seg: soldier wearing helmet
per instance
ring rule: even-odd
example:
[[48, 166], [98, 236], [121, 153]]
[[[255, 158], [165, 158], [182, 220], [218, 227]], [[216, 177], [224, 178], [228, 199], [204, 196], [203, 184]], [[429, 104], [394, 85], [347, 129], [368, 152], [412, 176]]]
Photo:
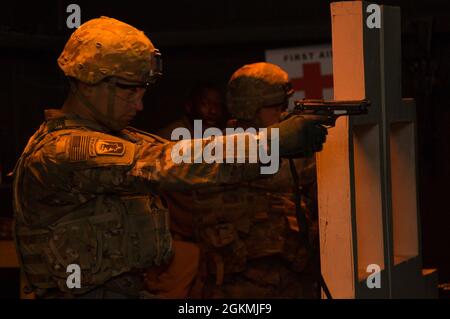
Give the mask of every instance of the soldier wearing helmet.
[[[176, 144], [127, 125], [142, 107], [142, 98], [147, 88], [162, 75], [160, 53], [143, 33], [130, 25], [108, 17], [102, 17], [86, 22], [72, 34], [57, 62], [71, 84], [71, 92], [61, 109], [45, 110], [45, 121], [30, 139], [15, 167], [13, 189], [15, 220], [14, 236], [21, 266], [27, 280], [27, 288], [41, 298], [137, 298], [142, 296], [142, 269], [169, 265], [177, 250], [168, 228], [168, 214], [158, 195], [161, 190], [184, 189], [234, 183], [259, 177], [260, 164], [176, 164], [170, 156]], [[280, 127], [280, 136], [292, 136], [296, 142], [280, 143], [281, 154], [300, 151], [304, 152], [317, 150], [323, 142], [309, 141], [303, 137], [313, 132], [320, 137], [322, 131], [309, 125], [300, 125], [293, 135], [291, 128]], [[79, 280], [69, 275], [75, 265], [75, 272]], [[205, 145], [208, 140], [199, 140]], [[188, 146], [195, 143], [188, 140]]]
[[[316, 222], [315, 171], [314, 158], [307, 157], [294, 160], [297, 171], [301, 172], [301, 185], [294, 184], [288, 160], [282, 158], [279, 172], [267, 178], [253, 181], [247, 181], [231, 186], [221, 186], [195, 190], [189, 194], [169, 192], [165, 195], [171, 212], [173, 225], [177, 225], [175, 232], [188, 240], [191, 236], [190, 232], [178, 232], [179, 226], [187, 221], [180, 218], [180, 211], [193, 216], [191, 225], [183, 225], [183, 229], [193, 229], [194, 239], [201, 248], [202, 288], [200, 294], [196, 289], [191, 296], [209, 298], [310, 298], [319, 297], [315, 275], [318, 269], [316, 251], [308, 249], [304, 240], [305, 235], [316, 245], [318, 235]], [[227, 91], [227, 106], [233, 118], [228, 126], [245, 128], [254, 127], [268, 127], [282, 124], [278, 123], [292, 93], [287, 73], [278, 66], [263, 62], [243, 66], [233, 73], [229, 81]], [[294, 192], [299, 185], [303, 190], [302, 210], [307, 215], [309, 230], [299, 228], [295, 213]], [[187, 198], [183, 202], [180, 198]]]
[[250, 125], [260, 127], [267, 127], [279, 121], [281, 113], [286, 109], [289, 97], [293, 94], [293, 90], [291, 86], [286, 72], [276, 65], [262, 62], [243, 66], [234, 73], [229, 81], [227, 93], [227, 104], [230, 112], [235, 119], [241, 124], [245, 126]]

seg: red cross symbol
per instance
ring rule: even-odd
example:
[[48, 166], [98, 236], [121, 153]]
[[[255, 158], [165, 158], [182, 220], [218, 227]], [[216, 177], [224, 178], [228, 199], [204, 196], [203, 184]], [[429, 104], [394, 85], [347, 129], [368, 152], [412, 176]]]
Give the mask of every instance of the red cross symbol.
[[294, 91], [305, 91], [305, 98], [315, 99], [319, 99], [323, 98], [323, 88], [333, 88], [333, 75], [322, 75], [321, 70], [320, 63], [318, 62], [314, 63], [303, 64], [303, 78], [295, 78], [291, 80]]

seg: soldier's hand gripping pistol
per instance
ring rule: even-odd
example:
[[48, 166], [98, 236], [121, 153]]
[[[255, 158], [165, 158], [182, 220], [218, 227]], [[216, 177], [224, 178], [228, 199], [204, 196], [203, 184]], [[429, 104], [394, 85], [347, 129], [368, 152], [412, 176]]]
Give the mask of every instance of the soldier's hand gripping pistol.
[[337, 101], [333, 100], [311, 99], [303, 99], [294, 101], [295, 107], [291, 113], [301, 115], [313, 115], [315, 119], [318, 118], [318, 123], [327, 127], [333, 127], [338, 117], [343, 116], [363, 115], [368, 113], [368, 108], [370, 105], [370, 101], [366, 99], [358, 100], [345, 100]]
[[[349, 116], [367, 114], [370, 101], [366, 99], [362, 100], [331, 101], [312, 99], [295, 100], [295, 108], [288, 116], [300, 115], [321, 126], [330, 127], [334, 127], [338, 117], [343, 116]], [[294, 192], [295, 198], [295, 210], [298, 227], [303, 230], [301, 236], [308, 251], [313, 255], [313, 250], [309, 241], [309, 224], [305, 214], [301, 208], [302, 190], [300, 186], [300, 181], [301, 177], [295, 166], [292, 158], [288, 158], [291, 172], [295, 186]], [[325, 293], [328, 299], [332, 299], [331, 293], [320, 271], [318, 280], [321, 287]]]
[[343, 116], [349, 116], [367, 114], [370, 103], [367, 99], [359, 100], [331, 101], [322, 100], [305, 99], [295, 101], [295, 107], [293, 111], [284, 114], [281, 121], [270, 128], [279, 128], [279, 143], [280, 156], [286, 158], [291, 158], [308, 157], [313, 155], [313, 153], [321, 151], [323, 143], [326, 141], [327, 128], [334, 126], [338, 117]]

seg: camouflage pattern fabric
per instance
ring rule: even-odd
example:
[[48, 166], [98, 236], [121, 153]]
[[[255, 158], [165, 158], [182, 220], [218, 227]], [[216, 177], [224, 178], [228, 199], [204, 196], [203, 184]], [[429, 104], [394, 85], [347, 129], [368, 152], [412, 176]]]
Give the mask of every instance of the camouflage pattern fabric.
[[[210, 298], [316, 298], [318, 290], [315, 277], [318, 266], [317, 255], [310, 255], [302, 242], [302, 237], [296, 221], [292, 179], [290, 173], [288, 160], [283, 160], [279, 172], [274, 176], [249, 183], [242, 183], [230, 186], [213, 187], [186, 192], [165, 192], [164, 196], [168, 202], [171, 218], [171, 233], [177, 238], [198, 243], [202, 249], [201, 258], [203, 288], [192, 293], [195, 297]], [[309, 236], [314, 252], [318, 252], [318, 238], [315, 166], [314, 158], [294, 160], [302, 182], [302, 209], [307, 215], [310, 231]]]
[[126, 80], [145, 83], [153, 81], [162, 68], [159, 61], [160, 53], [144, 33], [130, 25], [115, 19], [107, 17], [103, 17], [90, 20], [83, 24], [72, 34], [58, 60], [58, 64], [66, 76], [77, 79], [82, 82], [90, 84], [95, 84], [109, 77], [121, 78]]
[[234, 118], [239, 120], [250, 121], [254, 120], [256, 114], [259, 109], [266, 106], [281, 105], [286, 104], [288, 99], [293, 93], [290, 81], [286, 72], [278, 66], [267, 62], [260, 62], [251, 64], [245, 65], [233, 73], [228, 83], [227, 90], [227, 107]]
[[[205, 288], [203, 297], [210, 298], [312, 298], [317, 297], [317, 284], [314, 280], [315, 256], [310, 255], [302, 241], [296, 220], [293, 193], [293, 185], [288, 162], [283, 160], [280, 170], [277, 174], [267, 179], [241, 184], [237, 187], [225, 187], [193, 191], [194, 203], [192, 210], [194, 216], [193, 229], [203, 250]], [[314, 159], [296, 160], [297, 169], [302, 172], [302, 184], [304, 196], [302, 203], [303, 209], [307, 214], [310, 225], [310, 238], [317, 247], [318, 232], [313, 187], [315, 179], [315, 170]]]
[[[180, 190], [234, 183], [244, 180], [250, 180], [259, 176], [259, 164], [177, 164], [172, 161], [171, 150], [176, 144], [130, 127], [114, 134], [99, 124], [56, 110], [47, 110], [46, 120], [30, 140], [16, 166], [14, 176], [15, 237], [19, 256], [30, 287], [39, 296], [45, 296], [47, 291], [56, 289], [67, 294], [83, 294], [106, 283], [113, 278], [134, 269], [141, 269], [168, 262], [172, 254], [172, 239], [169, 231], [167, 210], [162, 204], [158, 195], [162, 190]], [[66, 269], [69, 264], [78, 264], [81, 268], [81, 289], [68, 289], [66, 282], [67, 274]]]

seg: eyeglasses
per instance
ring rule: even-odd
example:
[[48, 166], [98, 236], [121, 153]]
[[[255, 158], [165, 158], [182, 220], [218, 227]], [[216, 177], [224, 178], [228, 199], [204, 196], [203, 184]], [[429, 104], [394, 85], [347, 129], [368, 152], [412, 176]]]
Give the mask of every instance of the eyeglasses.
[[[150, 83], [140, 84], [129, 84], [121, 83], [116, 81], [115, 86], [122, 90], [127, 92], [124, 94], [117, 94], [117, 91], [116, 93], [116, 97], [126, 102], [131, 103], [136, 101], [142, 98], [145, 93], [145, 91], [149, 86]], [[121, 96], [123, 95], [127, 96], [125, 97]], [[144, 92], [141, 91], [144, 90]]]

